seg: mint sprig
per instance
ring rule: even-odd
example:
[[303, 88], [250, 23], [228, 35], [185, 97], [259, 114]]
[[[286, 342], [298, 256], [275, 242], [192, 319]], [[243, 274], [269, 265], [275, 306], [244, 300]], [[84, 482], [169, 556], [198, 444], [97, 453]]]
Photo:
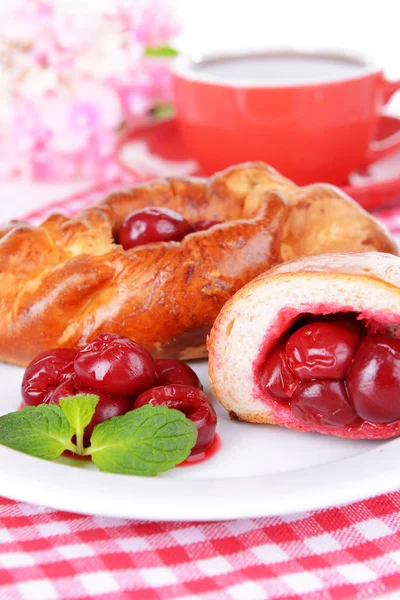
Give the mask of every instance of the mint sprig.
[[156, 407], [147, 405], [119, 417], [115, 417], [96, 426], [93, 431], [91, 439], [91, 446], [88, 450], [92, 456], [92, 460], [98, 467], [102, 471], [135, 475], [153, 476], [160, 472], [169, 470], [187, 458], [197, 439], [197, 430], [193, 423], [180, 411], [161, 406]]
[[[36, 407], [26, 407], [19, 411], [0, 417], [0, 443], [13, 449], [41, 458], [50, 460], [58, 457], [67, 449], [79, 455], [91, 455], [93, 461], [101, 471], [133, 475], [152, 476], [172, 468], [186, 459], [197, 441], [197, 430], [193, 423], [181, 412], [167, 407], [147, 405], [127, 413], [120, 417], [114, 417], [96, 426], [92, 432], [90, 448], [83, 448], [83, 435], [94, 414], [99, 397], [92, 394], [80, 394], [76, 396], [60, 399], [60, 405], [40, 405]], [[71, 441], [75, 434], [76, 444]]]
[[84, 454], [83, 439], [84, 428], [90, 423], [95, 412], [96, 407], [99, 401], [99, 397], [93, 394], [79, 394], [72, 397], [65, 397], [60, 399], [60, 406], [68, 421], [73, 429], [76, 436], [76, 441], [77, 453], [81, 455]]
[[26, 407], [19, 411], [0, 417], [0, 443], [13, 449], [41, 458], [50, 460], [59, 457], [65, 449], [74, 450], [71, 440], [74, 431], [62, 410], [57, 405], [41, 405], [37, 407]]

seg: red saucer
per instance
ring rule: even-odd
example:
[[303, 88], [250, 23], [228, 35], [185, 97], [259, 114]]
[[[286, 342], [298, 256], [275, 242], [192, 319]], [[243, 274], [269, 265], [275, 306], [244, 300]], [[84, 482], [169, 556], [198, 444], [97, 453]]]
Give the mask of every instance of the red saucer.
[[[171, 119], [157, 123], [151, 122], [136, 128], [127, 134], [121, 139], [117, 152], [117, 158], [120, 165], [127, 171], [141, 179], [150, 179], [156, 177], [173, 176], [204, 175], [195, 160], [189, 155], [180, 138], [175, 121]], [[392, 205], [400, 201], [400, 152], [371, 165], [364, 173], [354, 172], [349, 177], [349, 181], [341, 187], [345, 192], [356, 200], [365, 208], [370, 210], [375, 208]], [[383, 139], [395, 133], [400, 131], [400, 118], [383, 116], [379, 122], [378, 140]]]

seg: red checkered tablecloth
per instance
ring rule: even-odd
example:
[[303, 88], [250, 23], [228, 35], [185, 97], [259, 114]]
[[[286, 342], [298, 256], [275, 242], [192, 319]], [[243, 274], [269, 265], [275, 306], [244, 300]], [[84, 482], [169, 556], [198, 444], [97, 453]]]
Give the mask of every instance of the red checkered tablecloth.
[[[349, 506], [276, 518], [252, 519], [219, 523], [153, 523], [77, 515], [15, 502], [0, 498], [0, 600], [57, 600], [98, 598], [102, 600], [261, 600], [268, 599], [293, 600], [322, 600], [366, 598], [400, 587], [400, 491], [355, 503]], [[104, 195], [104, 188], [96, 188], [27, 215], [34, 223], [56, 208], [70, 215]], [[379, 212], [379, 217], [396, 233], [400, 232], [400, 207]], [[128, 182], [120, 179], [112, 182], [112, 188]]]
[[200, 524], [137, 522], [64, 513], [5, 500], [0, 500], [0, 599], [5, 600], [54, 600], [58, 599], [145, 600], [241, 600], [288, 599], [317, 600], [363, 598], [400, 586], [400, 493], [392, 493], [344, 507], [281, 518], [271, 518]]

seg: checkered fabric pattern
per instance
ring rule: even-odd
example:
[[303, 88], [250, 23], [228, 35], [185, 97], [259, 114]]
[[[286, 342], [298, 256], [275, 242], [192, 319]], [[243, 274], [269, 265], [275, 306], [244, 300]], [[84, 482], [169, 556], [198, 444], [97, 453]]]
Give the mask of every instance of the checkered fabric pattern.
[[134, 600], [260, 600], [269, 599], [292, 600], [337, 600], [368, 597], [400, 586], [400, 493], [391, 493], [344, 507], [281, 518], [271, 518], [200, 524], [135, 522], [124, 520], [76, 515], [0, 499], [0, 600], [65, 600], [69, 599]]
[[23, 219], [28, 221], [34, 224], [38, 224], [51, 214], [55, 212], [61, 212], [70, 218], [80, 211], [93, 204], [100, 201], [104, 196], [113, 191], [135, 183], [132, 175], [126, 176], [122, 175], [106, 183], [91, 187], [83, 191], [46, 205], [23, 216]]
[[[102, 600], [337, 600], [369, 597], [400, 587], [400, 491], [352, 504], [348, 506], [276, 518], [252, 519], [219, 523], [153, 523], [77, 515], [15, 502], [0, 498], [0, 600], [83, 600], [95, 598]], [[27, 215], [32, 222], [38, 222], [55, 209], [71, 215], [105, 194], [105, 188], [95, 188]], [[400, 232], [400, 208], [381, 211], [379, 216], [395, 232]], [[119, 178], [111, 183], [111, 189], [129, 182]]]

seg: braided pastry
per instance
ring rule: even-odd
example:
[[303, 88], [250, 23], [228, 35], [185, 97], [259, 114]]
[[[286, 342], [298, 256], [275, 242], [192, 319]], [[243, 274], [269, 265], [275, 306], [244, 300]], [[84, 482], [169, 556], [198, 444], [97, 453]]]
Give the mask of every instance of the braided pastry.
[[[186, 179], [172, 178], [146, 183], [112, 194], [102, 202], [71, 219], [56, 213], [36, 227], [23, 222], [12, 222], [0, 232], [0, 360], [24, 366], [39, 353], [54, 347], [81, 347], [102, 332], [112, 332], [130, 337], [143, 345], [155, 355], [185, 359], [199, 358], [206, 355], [206, 337], [219, 311], [232, 294], [253, 278], [281, 261], [297, 256], [336, 250], [375, 250], [396, 253], [396, 246], [384, 229], [354, 202], [331, 186], [321, 185], [299, 188], [264, 163], [249, 163], [228, 169], [208, 179]], [[134, 210], [150, 206], [166, 207], [179, 212], [190, 222], [210, 219], [224, 222], [206, 231], [192, 233], [179, 242], [161, 242], [144, 245], [125, 251], [115, 240], [124, 217]]]

